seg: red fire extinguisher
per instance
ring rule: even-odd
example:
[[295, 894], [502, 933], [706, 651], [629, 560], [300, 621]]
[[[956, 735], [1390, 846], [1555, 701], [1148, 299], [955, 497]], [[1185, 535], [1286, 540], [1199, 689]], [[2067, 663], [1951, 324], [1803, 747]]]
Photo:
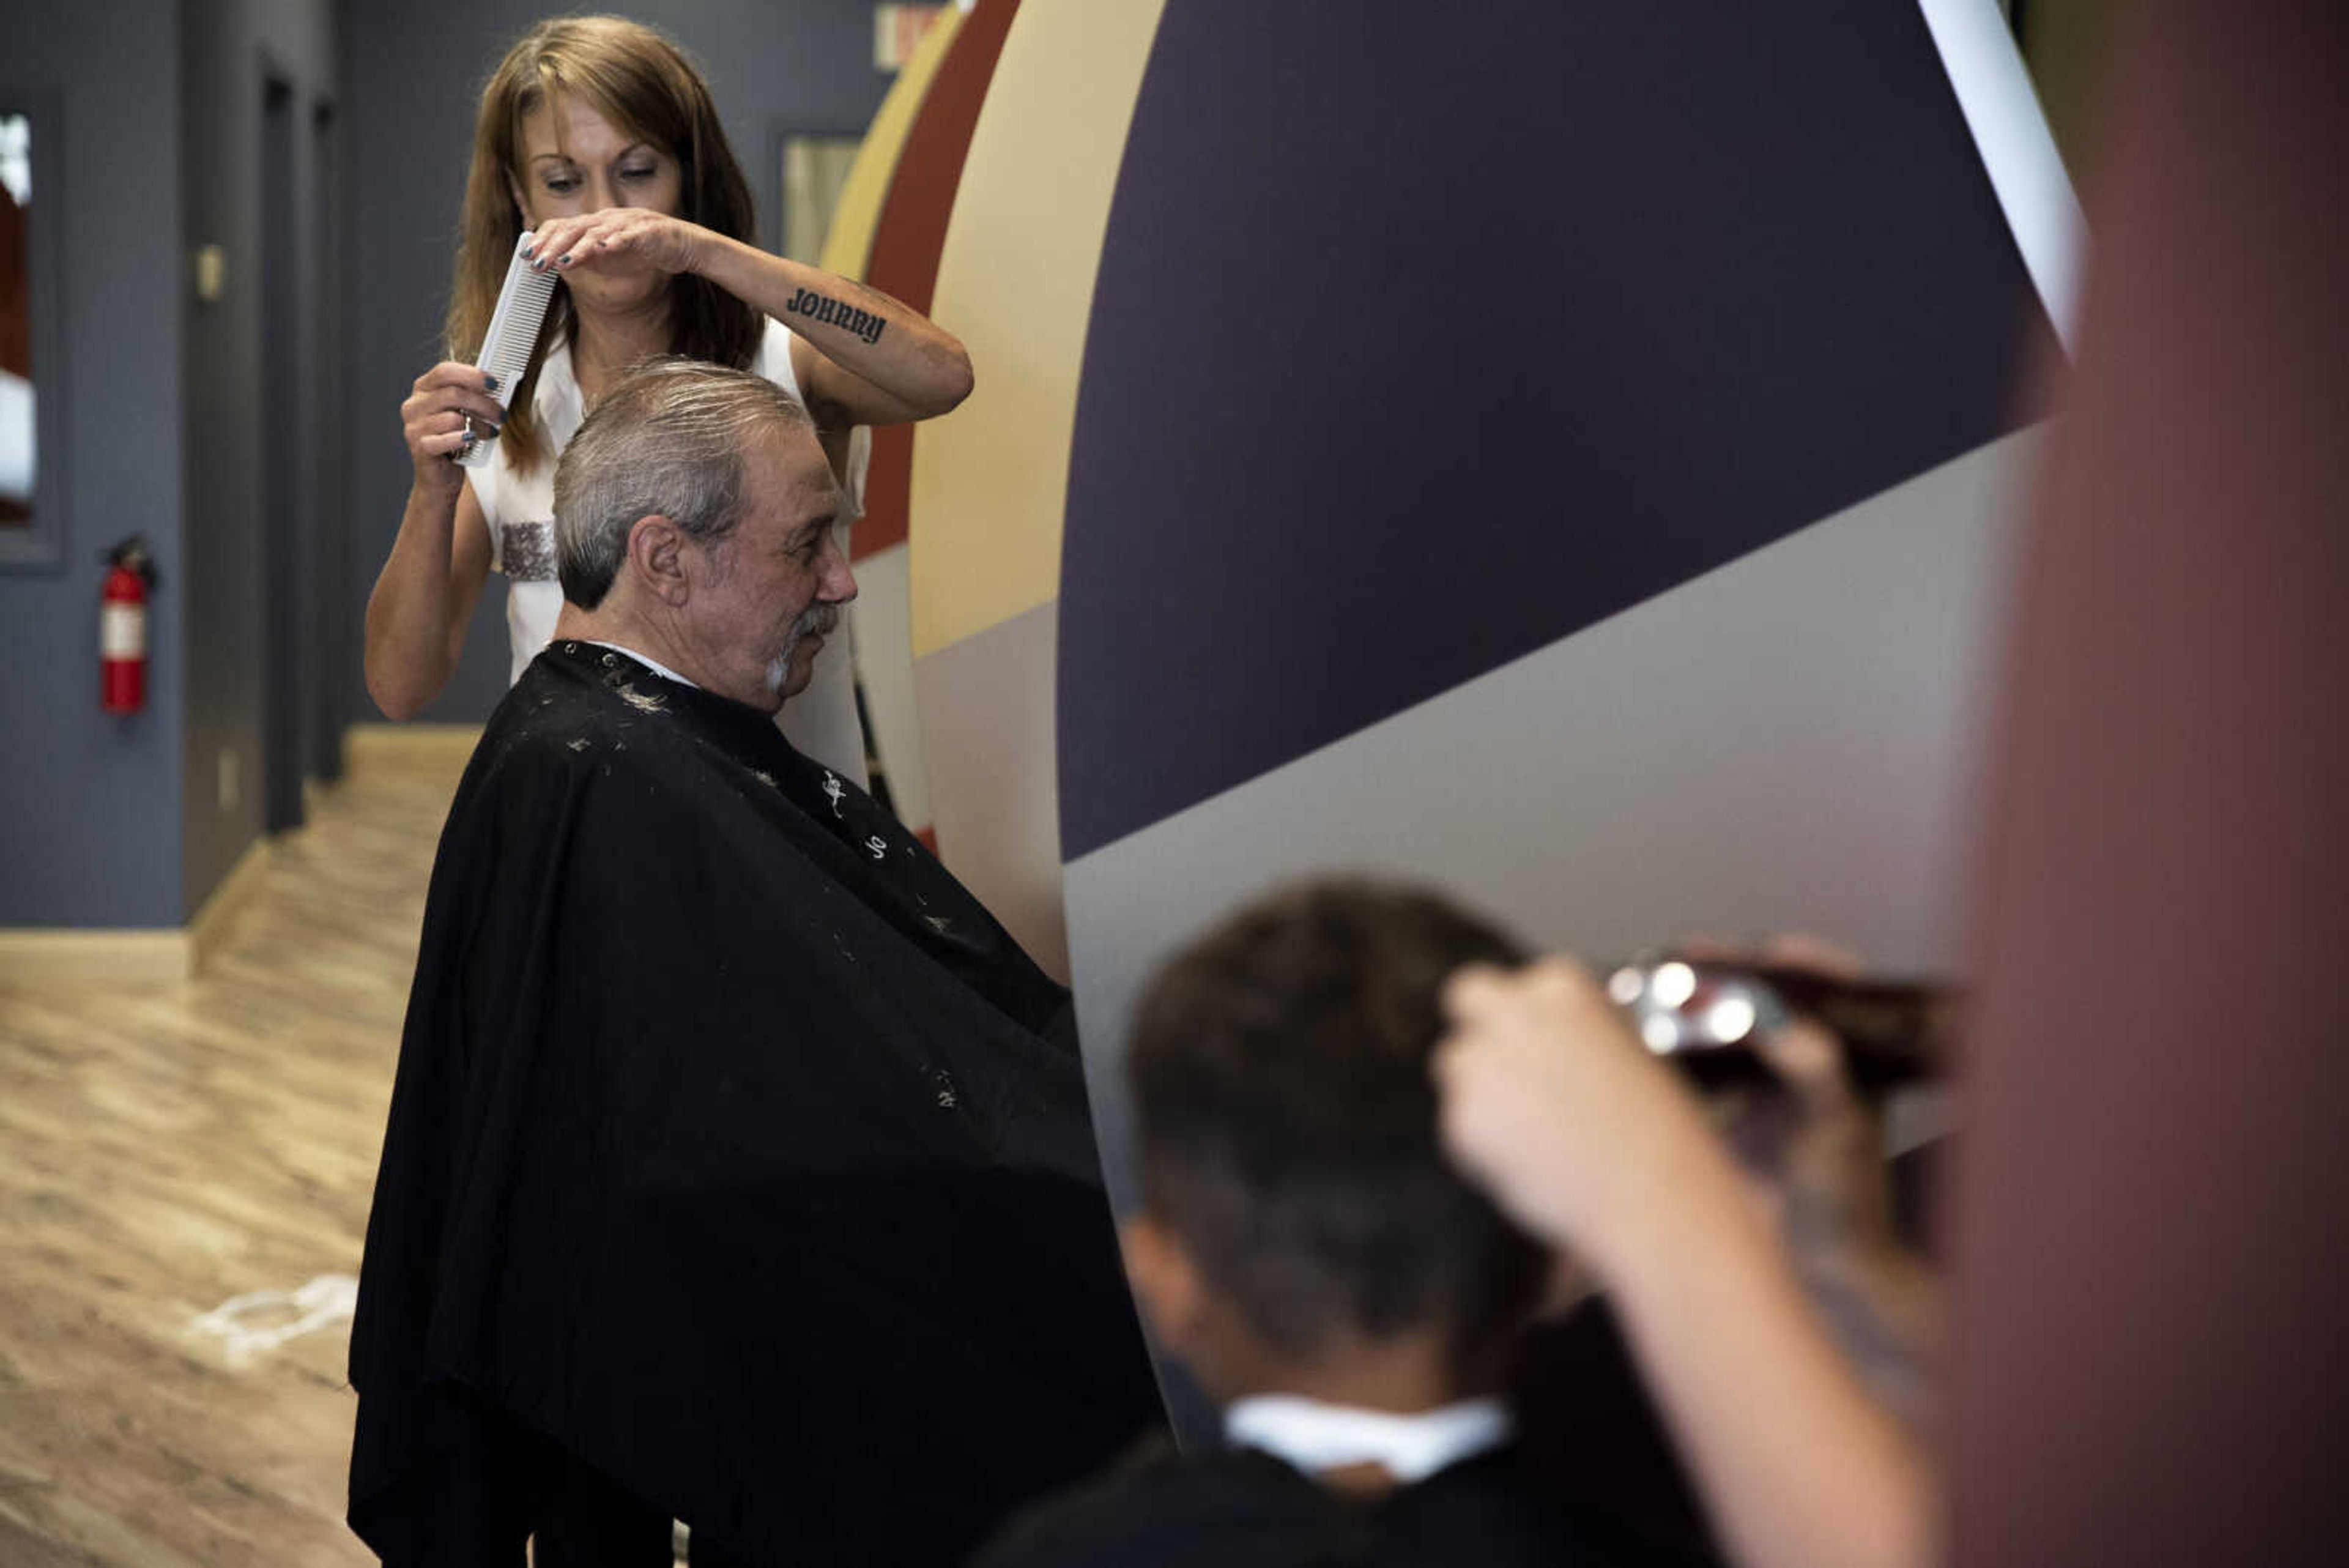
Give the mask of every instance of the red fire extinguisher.
[[109, 568], [102, 583], [100, 634], [102, 711], [110, 713], [137, 713], [144, 708], [147, 659], [147, 604], [158, 578], [144, 535], [132, 535], [100, 556]]

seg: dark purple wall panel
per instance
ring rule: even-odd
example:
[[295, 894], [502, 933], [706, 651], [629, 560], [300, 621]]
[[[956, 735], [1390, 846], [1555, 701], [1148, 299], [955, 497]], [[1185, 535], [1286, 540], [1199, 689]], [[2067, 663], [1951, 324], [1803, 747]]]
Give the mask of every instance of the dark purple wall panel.
[[1063, 856], [1074, 858], [1962, 453], [2023, 421], [2011, 389], [2025, 352], [2054, 353], [2052, 338], [1918, 10], [1866, 0], [1748, 6], [1490, 5], [1460, 26], [1405, 0], [1374, 0], [1345, 14], [1235, 0], [1170, 0], [1140, 98], [1103, 253], [1077, 421], [1064, 546], [1060, 701]]

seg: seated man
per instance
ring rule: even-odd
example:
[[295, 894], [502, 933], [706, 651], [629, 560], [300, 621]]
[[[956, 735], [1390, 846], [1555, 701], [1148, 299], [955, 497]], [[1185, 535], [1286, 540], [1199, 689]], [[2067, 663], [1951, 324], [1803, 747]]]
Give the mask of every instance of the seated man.
[[1444, 1023], [1438, 1002], [1446, 975], [1464, 963], [1515, 965], [1526, 956], [1506, 937], [1423, 894], [1337, 883], [1304, 888], [1247, 909], [1176, 956], [1155, 978], [1135, 1012], [1129, 1054], [1143, 1210], [1124, 1228], [1129, 1272], [1155, 1333], [1223, 1407], [1231, 1450], [1186, 1463], [1161, 1452], [1027, 1515], [981, 1558], [987, 1568], [1298, 1563], [1559, 1565], [1619, 1561], [1595, 1521], [1567, 1508], [1516, 1447], [1502, 1390], [1519, 1332], [1543, 1299], [1550, 1259], [1445, 1159], [1430, 1062]]
[[495, 711], [457, 794], [436, 860], [367, 1244], [350, 1370], [359, 1398], [350, 1501], [352, 1525], [390, 1563], [509, 1568], [534, 1533], [540, 1563], [667, 1563], [670, 1517], [693, 1526], [696, 1560], [906, 1564], [954, 1561], [1011, 1504], [1091, 1468], [1159, 1416], [1103, 1199], [1066, 993], [1039, 971], [958, 883], [862, 792], [792, 751], [772, 723], [855, 588], [833, 529], [836, 489], [805, 412], [760, 377], [671, 359], [638, 369], [607, 390], [564, 456], [554, 482], [564, 610], [554, 638]]

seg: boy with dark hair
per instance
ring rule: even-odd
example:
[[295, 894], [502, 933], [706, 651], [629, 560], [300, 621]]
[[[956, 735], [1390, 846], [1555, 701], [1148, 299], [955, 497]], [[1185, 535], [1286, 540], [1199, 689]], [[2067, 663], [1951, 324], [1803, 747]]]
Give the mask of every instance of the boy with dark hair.
[[1454, 1563], [1560, 1565], [1613, 1561], [1525, 1469], [1500, 1394], [1517, 1334], [1542, 1300], [1551, 1256], [1453, 1168], [1442, 1149], [1431, 1057], [1445, 1025], [1439, 1003], [1445, 977], [1465, 963], [1516, 968], [1527, 956], [1508, 937], [1427, 894], [1363, 883], [1320, 883], [1270, 896], [1215, 928], [1164, 966], [1138, 1005], [1129, 1046], [1143, 1209], [1123, 1228], [1130, 1277], [1162, 1345], [1183, 1359], [1224, 1409], [1229, 1451], [1185, 1462], [1164, 1450], [1029, 1515], [980, 1560], [990, 1568], [1092, 1564]]

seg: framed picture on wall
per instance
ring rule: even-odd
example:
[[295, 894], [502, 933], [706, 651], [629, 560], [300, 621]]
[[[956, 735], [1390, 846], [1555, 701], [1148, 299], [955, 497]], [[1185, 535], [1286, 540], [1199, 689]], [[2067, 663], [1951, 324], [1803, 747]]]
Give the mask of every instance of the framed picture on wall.
[[63, 563], [66, 535], [61, 465], [64, 380], [57, 170], [61, 124], [55, 96], [0, 87], [0, 570], [52, 569]]

